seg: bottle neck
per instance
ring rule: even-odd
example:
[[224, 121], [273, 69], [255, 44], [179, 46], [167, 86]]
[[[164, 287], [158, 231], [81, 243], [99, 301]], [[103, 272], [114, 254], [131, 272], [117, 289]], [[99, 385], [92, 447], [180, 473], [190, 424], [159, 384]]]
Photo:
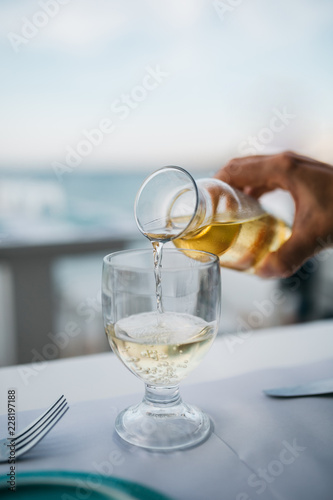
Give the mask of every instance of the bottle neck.
[[188, 223], [181, 233], [174, 237], [173, 239], [186, 235], [186, 234], [195, 232], [197, 229], [205, 225], [206, 221], [207, 223], [211, 217], [213, 210], [212, 201], [210, 197], [206, 191], [200, 188], [197, 182], [196, 187], [196, 203], [194, 209], [190, 215]]
[[196, 183], [191, 175], [185, 170], [180, 167], [172, 166], [168, 166], [154, 172], [144, 181], [137, 194], [135, 202], [135, 216], [138, 228], [143, 234], [151, 240], [166, 242], [179, 237], [193, 220], [198, 218], [198, 213], [202, 213], [202, 204]]

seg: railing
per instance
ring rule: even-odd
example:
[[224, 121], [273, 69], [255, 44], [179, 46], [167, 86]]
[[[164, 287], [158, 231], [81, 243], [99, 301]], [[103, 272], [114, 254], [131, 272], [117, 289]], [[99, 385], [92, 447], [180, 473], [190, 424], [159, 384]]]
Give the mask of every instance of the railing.
[[52, 265], [56, 259], [71, 255], [81, 255], [104, 251], [106, 253], [127, 248], [135, 239], [132, 235], [112, 236], [98, 235], [75, 238], [70, 241], [35, 243], [23, 243], [18, 244], [7, 240], [0, 245], [0, 262], [6, 263], [10, 270], [13, 287], [14, 315], [13, 333], [15, 340], [13, 362], [18, 363], [32, 362], [31, 347], [40, 352], [45, 343], [47, 333], [54, 331], [55, 322], [54, 311], [54, 289], [52, 279]]

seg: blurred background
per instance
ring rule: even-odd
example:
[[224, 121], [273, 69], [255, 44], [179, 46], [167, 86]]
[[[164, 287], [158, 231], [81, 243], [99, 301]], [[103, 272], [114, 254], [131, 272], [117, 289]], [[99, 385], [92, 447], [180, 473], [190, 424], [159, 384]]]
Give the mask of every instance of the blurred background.
[[[134, 197], [142, 181], [151, 171], [168, 164], [181, 165], [196, 177], [209, 176], [234, 156], [273, 153], [289, 149], [333, 164], [333, 3], [329, 0], [282, 0], [278, 2], [230, 0], [94, 0], [2, 0], [0, 4], [1, 115], [0, 128], [0, 364], [4, 365], [80, 355], [109, 350], [102, 327], [100, 292], [101, 264], [103, 255], [115, 250], [149, 245], [135, 227], [133, 212]], [[327, 251], [306, 264], [299, 274], [287, 280], [265, 280], [222, 269], [223, 311], [220, 333], [238, 335], [250, 329], [333, 317], [333, 259]], [[284, 192], [266, 196], [264, 203], [291, 222], [294, 205]], [[275, 289], [280, 289], [282, 299], [276, 304], [272, 298]]]

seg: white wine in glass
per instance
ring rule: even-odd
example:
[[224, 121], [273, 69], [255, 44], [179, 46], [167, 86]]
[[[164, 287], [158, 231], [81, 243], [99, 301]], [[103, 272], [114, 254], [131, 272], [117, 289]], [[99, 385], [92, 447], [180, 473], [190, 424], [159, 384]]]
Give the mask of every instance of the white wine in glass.
[[210, 431], [210, 421], [208, 416], [200, 410], [183, 402], [180, 396], [178, 383], [197, 366], [212, 344], [217, 332], [219, 322], [221, 289], [219, 259], [213, 254], [191, 250], [164, 249], [160, 270], [161, 288], [161, 308], [157, 304], [153, 254], [152, 250], [137, 250], [114, 253], [104, 258], [103, 269], [103, 314], [106, 334], [113, 350], [127, 368], [143, 381], [146, 389], [143, 401], [121, 412], [116, 419], [116, 431], [126, 442], [152, 450], [173, 450], [195, 445], [206, 439]]

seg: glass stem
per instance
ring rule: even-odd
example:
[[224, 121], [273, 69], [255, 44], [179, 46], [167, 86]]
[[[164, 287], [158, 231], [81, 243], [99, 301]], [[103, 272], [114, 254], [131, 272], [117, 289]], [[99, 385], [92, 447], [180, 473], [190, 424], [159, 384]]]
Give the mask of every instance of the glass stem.
[[158, 387], [147, 384], [145, 384], [145, 395], [143, 401], [148, 404], [152, 405], [156, 405], [162, 407], [178, 405], [182, 401], [180, 395], [179, 390], [179, 386], [163, 387]]

